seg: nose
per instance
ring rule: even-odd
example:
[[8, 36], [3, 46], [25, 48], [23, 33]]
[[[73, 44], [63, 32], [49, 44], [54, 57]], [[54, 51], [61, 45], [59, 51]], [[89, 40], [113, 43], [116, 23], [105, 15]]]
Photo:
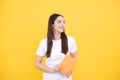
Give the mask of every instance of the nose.
[[64, 26], [65, 24], [63, 21], [62, 25]]
[[66, 25], [64, 23], [60, 26], [64, 27]]

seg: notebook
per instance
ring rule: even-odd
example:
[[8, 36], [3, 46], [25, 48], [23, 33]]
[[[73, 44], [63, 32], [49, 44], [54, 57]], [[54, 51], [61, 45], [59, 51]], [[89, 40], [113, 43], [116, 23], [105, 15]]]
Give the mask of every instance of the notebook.
[[73, 58], [69, 55], [66, 55], [62, 62], [61, 61], [60, 68], [60, 72], [64, 75], [68, 72], [72, 72], [75, 67], [75, 66], [77, 62], [77, 60]]

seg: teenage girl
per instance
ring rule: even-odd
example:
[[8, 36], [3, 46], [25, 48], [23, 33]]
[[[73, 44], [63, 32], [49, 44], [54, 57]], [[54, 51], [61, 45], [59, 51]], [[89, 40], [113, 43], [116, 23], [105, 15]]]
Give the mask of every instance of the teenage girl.
[[[43, 71], [44, 72], [43, 75], [42, 80], [72, 80], [71, 76], [72, 74], [72, 72], [66, 73], [66, 75], [65, 76], [60, 73], [59, 70], [59, 65], [64, 58], [67, 53], [71, 55], [71, 57], [76, 59], [77, 58], [76, 53], [76, 43], [73, 37], [69, 36], [66, 36], [65, 31], [65, 21], [63, 16], [59, 14], [53, 14], [49, 17], [48, 26], [47, 38], [45, 38], [41, 40], [37, 50], [36, 52], [35, 67], [39, 68], [38, 69]], [[42, 64], [42, 60], [45, 55], [47, 57], [45, 63], [46, 64]]]

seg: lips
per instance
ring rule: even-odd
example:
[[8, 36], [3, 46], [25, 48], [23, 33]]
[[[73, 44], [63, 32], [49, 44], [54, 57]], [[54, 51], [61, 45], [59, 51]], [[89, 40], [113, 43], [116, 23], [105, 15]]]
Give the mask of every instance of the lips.
[[61, 29], [65, 29], [63, 27], [59, 27]]

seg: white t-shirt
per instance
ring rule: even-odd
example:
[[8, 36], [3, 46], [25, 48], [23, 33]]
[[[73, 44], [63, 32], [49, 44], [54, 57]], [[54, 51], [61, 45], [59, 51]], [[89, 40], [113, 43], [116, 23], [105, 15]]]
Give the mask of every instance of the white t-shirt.
[[[63, 59], [64, 59], [65, 55], [62, 53], [61, 52], [62, 48], [61, 50], [61, 39], [57, 40], [53, 40], [53, 44], [50, 57], [48, 58], [46, 58], [45, 65], [52, 68], [57, 64], [60, 64]], [[48, 73], [44, 72], [43, 76], [43, 80], [72, 80], [71, 75], [69, 78], [65, 78], [67, 77], [63, 75], [58, 72], [54, 73]], [[37, 50], [36, 53], [36, 55], [41, 56], [45, 56], [46, 55], [47, 47], [47, 38], [41, 40]], [[69, 36], [67, 36], [68, 40], [68, 53], [71, 53], [76, 52], [76, 43], [74, 39], [75, 38], [73, 38]]]

